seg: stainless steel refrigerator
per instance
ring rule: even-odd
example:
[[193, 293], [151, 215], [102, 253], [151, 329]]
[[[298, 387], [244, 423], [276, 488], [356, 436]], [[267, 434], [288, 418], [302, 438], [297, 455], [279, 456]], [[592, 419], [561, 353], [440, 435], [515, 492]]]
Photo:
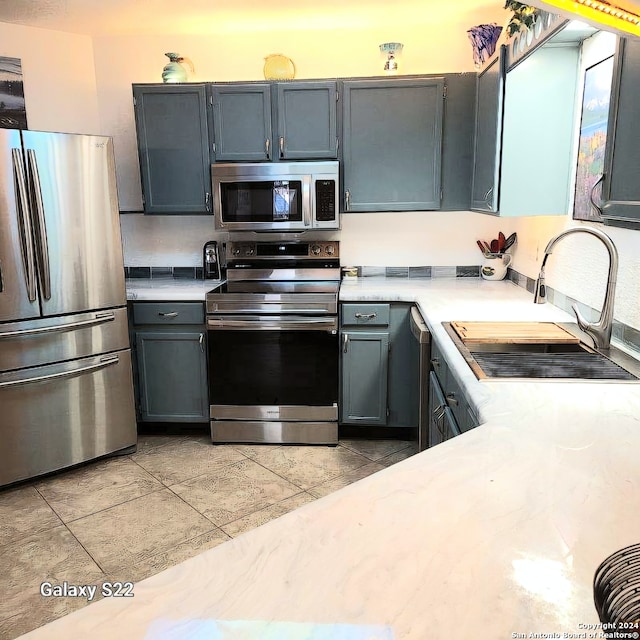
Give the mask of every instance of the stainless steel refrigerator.
[[137, 440], [122, 251], [118, 213], [112, 141], [106, 137], [0, 129], [0, 487], [131, 447]]

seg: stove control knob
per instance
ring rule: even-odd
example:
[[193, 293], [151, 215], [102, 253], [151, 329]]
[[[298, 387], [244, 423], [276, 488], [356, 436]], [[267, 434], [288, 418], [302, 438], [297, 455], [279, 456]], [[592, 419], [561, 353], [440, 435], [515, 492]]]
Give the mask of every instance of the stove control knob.
[[325, 250], [326, 254], [331, 256], [335, 254], [335, 246], [333, 245], [326, 245]]
[[235, 257], [236, 256], [240, 255], [240, 248], [238, 247], [234, 247], [232, 251], [232, 253]]
[[253, 255], [255, 251], [253, 246], [247, 246], [245, 249], [245, 255], [249, 256]]
[[321, 251], [321, 247], [319, 245], [315, 244], [312, 244], [310, 248], [312, 254], [315, 255], [320, 255]]

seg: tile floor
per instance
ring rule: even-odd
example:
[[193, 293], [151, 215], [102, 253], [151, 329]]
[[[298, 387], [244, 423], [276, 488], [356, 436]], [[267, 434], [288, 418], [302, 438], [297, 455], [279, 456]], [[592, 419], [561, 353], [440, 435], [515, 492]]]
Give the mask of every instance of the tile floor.
[[338, 446], [212, 445], [205, 436], [141, 436], [136, 454], [103, 460], [8, 490], [0, 491], [0, 640], [10, 640], [87, 604], [85, 598], [43, 598], [39, 591], [41, 582], [99, 585], [106, 581], [139, 581], [399, 461], [417, 452], [413, 442], [393, 440], [342, 440]]

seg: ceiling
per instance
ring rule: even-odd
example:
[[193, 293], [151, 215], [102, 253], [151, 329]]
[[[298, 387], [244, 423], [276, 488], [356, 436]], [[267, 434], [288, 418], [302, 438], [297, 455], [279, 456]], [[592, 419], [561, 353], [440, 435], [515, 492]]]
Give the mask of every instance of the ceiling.
[[472, 25], [491, 20], [502, 22], [504, 0], [370, 0], [271, 0], [270, 4], [262, 0], [123, 0], [5, 0], [0, 3], [0, 22], [12, 23], [35, 27], [95, 36], [116, 35], [204, 34], [231, 28], [263, 29], [290, 24], [312, 24], [314, 28], [361, 27], [386, 26], [391, 22], [395, 24], [426, 23], [431, 24], [457, 22]]

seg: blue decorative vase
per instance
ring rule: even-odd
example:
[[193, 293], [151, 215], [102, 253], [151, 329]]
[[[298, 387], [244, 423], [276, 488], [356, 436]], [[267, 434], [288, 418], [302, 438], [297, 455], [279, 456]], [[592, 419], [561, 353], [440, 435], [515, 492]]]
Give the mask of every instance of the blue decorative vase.
[[162, 79], [164, 83], [178, 83], [187, 81], [187, 70], [180, 63], [186, 60], [177, 53], [164, 53], [169, 58], [170, 62], [163, 68], [162, 75]]
[[492, 56], [495, 51], [496, 45], [503, 28], [495, 23], [480, 25], [473, 27], [467, 31], [473, 50], [473, 55], [474, 65], [479, 68]]

